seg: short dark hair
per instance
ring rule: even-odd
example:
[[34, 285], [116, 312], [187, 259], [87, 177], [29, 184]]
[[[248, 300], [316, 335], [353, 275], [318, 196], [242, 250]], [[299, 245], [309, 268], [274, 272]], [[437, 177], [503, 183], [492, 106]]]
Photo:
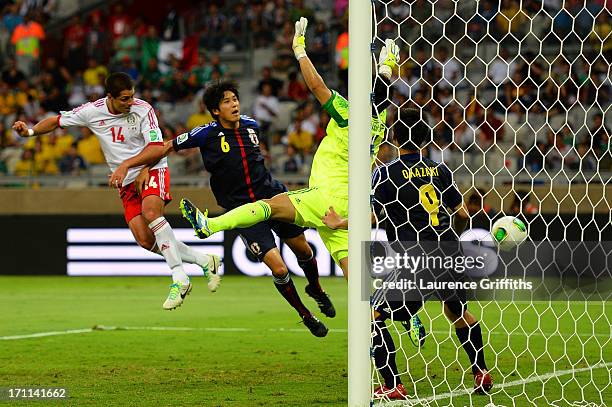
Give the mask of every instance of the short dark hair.
[[427, 117], [426, 113], [414, 108], [401, 108], [398, 113], [397, 121], [392, 126], [393, 132], [393, 136], [399, 147], [408, 150], [419, 150], [425, 141], [431, 141], [431, 130], [427, 122]]
[[203, 96], [203, 100], [208, 110], [216, 121], [219, 116], [213, 113], [213, 109], [219, 109], [219, 106], [224, 97], [225, 92], [229, 91], [235, 94], [239, 101], [239, 94], [236, 85], [232, 82], [226, 81], [218, 82], [207, 87]]
[[134, 83], [131, 77], [127, 73], [121, 72], [113, 72], [106, 78], [105, 83], [106, 92], [110, 94], [114, 97], [118, 97], [122, 91], [127, 90], [132, 90], [134, 87]]

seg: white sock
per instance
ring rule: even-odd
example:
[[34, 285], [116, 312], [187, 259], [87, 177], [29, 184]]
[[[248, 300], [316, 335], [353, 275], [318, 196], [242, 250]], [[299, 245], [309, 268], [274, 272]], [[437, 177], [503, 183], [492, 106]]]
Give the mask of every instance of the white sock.
[[166, 262], [171, 269], [173, 282], [179, 282], [184, 285], [188, 283], [189, 279], [183, 269], [181, 257], [179, 250], [178, 244], [171, 227], [164, 217], [159, 217], [150, 223], [149, 227], [153, 232], [155, 236], [157, 246], [161, 255], [165, 258]]
[[202, 252], [196, 250], [190, 247], [184, 243], [177, 240], [177, 245], [182, 261], [186, 263], [195, 264], [199, 265], [201, 267], [207, 267], [210, 257], [206, 254]]

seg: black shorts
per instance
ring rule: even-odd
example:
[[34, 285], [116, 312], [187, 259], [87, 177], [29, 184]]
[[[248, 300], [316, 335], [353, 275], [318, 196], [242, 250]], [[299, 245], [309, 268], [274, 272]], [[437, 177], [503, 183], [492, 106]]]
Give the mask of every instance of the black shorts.
[[307, 229], [293, 224], [273, 220], [269, 220], [257, 224], [250, 227], [237, 230], [250, 252], [261, 262], [267, 252], [277, 247], [272, 231], [274, 231], [279, 238], [284, 239], [288, 239], [296, 237], [303, 233]]
[[[422, 289], [390, 290], [378, 289], [372, 295], [371, 300], [372, 308], [381, 314], [381, 320], [390, 319], [401, 321], [409, 321], [412, 316], [415, 315], [425, 302], [432, 298], [436, 298], [443, 302], [449, 309], [454, 314], [458, 317], [463, 315], [467, 308], [467, 294], [465, 289], [458, 289], [454, 290], [448, 289]], [[404, 273], [392, 273], [386, 279], [398, 281], [403, 277], [412, 277], [417, 281], [421, 280], [426, 281], [445, 281], [449, 282], [462, 281], [462, 275], [458, 276], [449, 271], [424, 269], [426, 270], [420, 270], [411, 276]]]
[[[412, 316], [416, 315], [423, 305], [423, 301], [393, 302], [382, 301], [373, 304], [373, 309], [376, 310], [381, 316], [377, 319], [382, 320], [391, 319], [395, 321], [399, 321], [406, 322], [410, 320]], [[462, 316], [465, 311], [467, 311], [468, 305], [467, 301], [458, 299], [457, 300], [447, 301], [443, 301], [450, 311], [458, 317]]]

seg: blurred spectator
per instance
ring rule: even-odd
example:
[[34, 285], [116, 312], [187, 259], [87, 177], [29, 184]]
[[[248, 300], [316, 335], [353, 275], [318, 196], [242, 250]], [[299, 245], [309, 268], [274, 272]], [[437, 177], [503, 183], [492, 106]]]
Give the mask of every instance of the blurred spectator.
[[593, 146], [603, 146], [608, 139], [612, 132], [608, 127], [604, 125], [603, 120], [603, 113], [596, 113], [593, 117], [593, 124], [589, 131], [593, 141]]
[[10, 36], [12, 35], [17, 26], [18, 26], [24, 22], [24, 18], [19, 12], [18, 7], [18, 3], [14, 3], [6, 5], [6, 11], [2, 17], [2, 23], [7, 30]]
[[59, 157], [55, 156], [54, 150], [51, 146], [43, 144], [42, 139], [36, 137], [34, 147], [34, 159], [36, 171], [36, 174], [45, 175], [55, 175], [59, 174], [59, 169], [56, 162]]
[[132, 24], [132, 30], [134, 34], [139, 40], [139, 42], [142, 42], [143, 37], [147, 35], [148, 31], [148, 27], [141, 16], [136, 16]]
[[528, 152], [525, 159], [525, 165], [528, 170], [534, 173], [541, 171], [544, 167], [544, 161], [545, 155], [547, 151], [546, 145], [542, 142], [538, 141]]
[[595, 24], [593, 26], [593, 30], [590, 35], [590, 40], [595, 51], [601, 50], [603, 55], [609, 57], [612, 50], [612, 23], [610, 20], [610, 15], [602, 11], [597, 17]]
[[22, 112], [26, 113], [27, 116], [32, 117], [38, 113], [38, 93], [36, 89], [29, 86], [27, 81], [25, 80], [20, 81], [14, 91], [15, 100], [19, 110]]
[[438, 64], [442, 67], [442, 71], [444, 80], [436, 85], [442, 88], [445, 88], [456, 85], [459, 83], [463, 76], [461, 70], [460, 65], [454, 55], [449, 58], [449, 50], [445, 47], [440, 47], [438, 53], [436, 57]]
[[23, 72], [26, 76], [30, 77], [38, 74], [40, 69], [40, 43], [45, 37], [45, 32], [41, 24], [34, 20], [30, 14], [26, 14], [23, 22], [16, 27], [12, 34], [11, 41], [15, 48], [15, 52], [18, 69]]
[[0, 116], [2, 116], [5, 121], [6, 125], [12, 124], [17, 108], [17, 102], [14, 93], [10, 92], [9, 88], [5, 82], [0, 82]]
[[515, 192], [515, 197], [510, 207], [508, 214], [513, 216], [524, 215], [533, 215], [538, 214], [539, 209], [538, 206], [530, 202], [531, 194], [526, 191], [520, 190]]
[[273, 76], [271, 67], [267, 66], [262, 69], [262, 76], [258, 84], [257, 91], [262, 94], [264, 84], [269, 84], [271, 87], [272, 95], [278, 97], [280, 92], [283, 87], [283, 81]]
[[495, 58], [489, 66], [488, 71], [488, 76], [492, 83], [497, 86], [509, 80], [513, 75], [516, 68], [516, 63], [513, 61], [509, 61], [509, 54], [508, 49], [501, 46], [499, 55]]
[[24, 149], [20, 159], [17, 162], [13, 170], [15, 176], [33, 176], [37, 175], [36, 167], [34, 160], [34, 151], [31, 149]]
[[138, 56], [138, 52], [139, 44], [138, 39], [133, 32], [130, 24], [126, 24], [123, 28], [122, 33], [115, 39], [114, 43], [114, 47], [115, 53], [113, 59], [114, 63], [119, 63], [124, 60], [125, 57], [128, 57], [131, 61], [135, 61]]
[[300, 17], [305, 17], [312, 21], [314, 16], [314, 11], [310, 8], [305, 5], [304, 0], [292, 0], [292, 5], [289, 11], [289, 22], [294, 22], [300, 19]]
[[272, 23], [265, 18], [263, 7], [263, 3], [259, 1], [252, 3], [247, 13], [249, 20], [249, 25], [252, 36], [253, 44], [254, 48], [261, 48], [269, 45], [274, 38], [274, 31], [269, 29]]
[[10, 87], [15, 87], [21, 81], [27, 79], [23, 72], [18, 69], [16, 61], [14, 58], [8, 60], [7, 68], [2, 71], [2, 75], [1, 77], [2, 81], [6, 83]]
[[77, 146], [75, 142], [69, 149], [60, 159], [59, 164], [60, 171], [62, 175], [80, 175], [87, 168], [83, 157], [78, 154]]
[[236, 50], [241, 51], [249, 46], [248, 31], [249, 20], [244, 3], [238, 1], [234, 6], [233, 10], [228, 20], [228, 26], [227, 33]]
[[490, 230], [492, 220], [497, 215], [497, 211], [493, 208], [485, 203], [484, 192], [481, 188], [477, 188], [468, 197], [466, 206], [471, 220], [471, 228], [483, 228], [487, 230]]
[[[475, 105], [473, 112], [474, 113], [468, 112], [468, 118], [470, 123], [476, 132], [476, 140], [483, 150], [489, 147], [491, 144], [503, 141], [505, 130], [503, 126], [503, 121], [497, 118], [492, 109], [485, 109], [479, 102], [474, 100], [471, 105]], [[467, 110], [471, 110], [471, 106]]]
[[194, 128], [200, 126], [204, 126], [209, 123], [213, 121], [213, 117], [207, 109], [202, 100], [200, 99], [198, 112], [193, 113], [187, 120], [187, 130], [190, 131]]
[[63, 56], [66, 62], [66, 66], [71, 72], [80, 71], [85, 68], [86, 54], [85, 42], [86, 38], [86, 29], [83, 25], [79, 16], [77, 15], [73, 15], [68, 26], [65, 30], [63, 34], [64, 43]]
[[309, 42], [308, 51], [309, 56], [315, 66], [324, 68], [329, 64], [330, 48], [331, 42], [329, 30], [324, 21], [317, 21], [315, 28], [313, 39]]
[[107, 75], [108, 75], [108, 71], [106, 67], [102, 65], [99, 65], [95, 58], [90, 58], [87, 63], [87, 68], [83, 74], [83, 79], [87, 94], [104, 94], [104, 81]]
[[299, 153], [303, 156], [310, 154], [314, 144], [314, 133], [316, 129], [309, 128], [308, 123], [304, 122], [303, 109], [297, 108], [294, 114], [295, 116], [293, 121], [287, 129], [287, 144], [294, 147], [298, 153]]
[[265, 6], [263, 11], [264, 19], [273, 27], [283, 27], [284, 22], [288, 21], [293, 22], [288, 15], [288, 13], [285, 0], [268, 0]]
[[344, 90], [348, 89], [348, 71], [349, 61], [348, 48], [349, 44], [348, 27], [346, 23], [343, 24], [343, 29], [338, 36], [336, 40], [335, 55], [335, 60], [338, 70], [339, 78], [341, 82], [340, 91], [341, 94], [346, 94]]
[[592, 171], [597, 169], [597, 162], [595, 158], [592, 154], [592, 151], [590, 147], [587, 143], [580, 143], [577, 147], [577, 154], [579, 158], [579, 167], [574, 169], [581, 171]]
[[313, 132], [313, 134], [316, 133], [316, 129], [319, 123], [320, 118], [318, 112], [316, 111], [314, 102], [308, 99], [302, 106], [303, 112], [303, 116], [306, 128], [307, 128]]
[[157, 60], [158, 59], [154, 58], [149, 59], [147, 64], [144, 68], [142, 73], [140, 85], [142, 89], [153, 89], [161, 82], [162, 75], [159, 69]]
[[0, 150], [9, 147], [16, 145], [15, 141], [13, 137], [12, 130], [10, 130], [9, 126], [6, 125], [4, 121], [0, 120]]
[[105, 164], [105, 159], [98, 140], [96, 136], [87, 128], [83, 127], [81, 130], [81, 135], [77, 143], [77, 148], [78, 154], [84, 158], [89, 165]]
[[126, 28], [131, 22], [131, 18], [128, 13], [124, 12], [124, 7], [122, 3], [115, 3], [112, 10], [110, 14], [109, 23], [110, 31], [112, 36], [112, 40], [114, 41], [126, 32]]
[[391, 19], [396, 22], [399, 23], [403, 22], [410, 14], [410, 7], [406, 7], [406, 4], [401, 0], [393, 0], [388, 6], [388, 14]]
[[500, 13], [497, 14], [496, 20], [499, 31], [502, 35], [509, 33], [513, 33], [521, 38], [529, 28], [529, 24], [525, 23], [529, 21], [529, 17], [526, 15], [519, 2], [512, 0], [501, 0]]
[[334, 0], [334, 15], [339, 18], [343, 17], [347, 11], [348, 9], [348, 0]]
[[93, 58], [100, 64], [106, 62], [111, 44], [108, 32], [102, 24], [102, 15], [99, 10], [95, 10], [90, 16], [91, 21], [87, 28], [85, 36], [85, 49], [87, 58]]
[[302, 161], [301, 157], [297, 154], [296, 150], [291, 144], [287, 148], [287, 156], [284, 162], [283, 167], [283, 171], [286, 173], [300, 173], [302, 166]]
[[291, 100], [299, 102], [305, 101], [309, 96], [309, 91], [306, 86], [300, 74], [295, 71], [289, 72], [288, 80], [287, 97]]
[[545, 158], [546, 168], [560, 170], [563, 166], [567, 166], [574, 161], [574, 157], [570, 154], [571, 150], [571, 146], [566, 145], [563, 140], [563, 135], [560, 133], [554, 134], [550, 129], [547, 134], [547, 141], [548, 151]]
[[117, 68], [118, 71], [127, 73], [136, 83], [139, 76], [139, 71], [135, 64], [135, 61], [126, 54], [121, 60], [119, 65]]
[[269, 83], [265, 83], [262, 88], [262, 92], [256, 97], [253, 108], [253, 114], [260, 124], [261, 132], [263, 135], [267, 135], [271, 125], [274, 123], [279, 113], [279, 101], [277, 97], [272, 94], [272, 88]]
[[227, 19], [225, 15], [219, 11], [218, 7], [215, 3], [211, 3], [208, 7], [208, 12], [204, 18], [203, 27], [200, 38], [200, 47], [207, 49], [218, 51], [221, 50], [227, 29]]
[[287, 21], [283, 24], [281, 32], [277, 36], [274, 46], [276, 53], [276, 58], [272, 64], [276, 70], [285, 71], [290, 67], [293, 66], [295, 61], [292, 46], [294, 30], [294, 25], [289, 21]]
[[160, 41], [158, 36], [157, 29], [152, 25], [148, 25], [146, 34], [143, 36], [141, 44], [141, 66], [143, 70], [149, 66], [150, 60], [155, 59], [157, 64], [157, 60], [159, 52], [160, 45]]
[[475, 139], [475, 132], [471, 125], [468, 122], [461, 120], [453, 132], [454, 143], [463, 151], [468, 151], [474, 147]]
[[57, 128], [53, 133], [41, 136], [39, 136], [43, 142], [43, 143], [53, 149], [53, 155], [56, 157], [60, 157], [64, 155], [69, 149], [72, 144], [74, 144], [74, 138], [64, 129]]
[[208, 76], [210, 72], [206, 57], [204, 53], [200, 53], [198, 57], [198, 62], [190, 68], [188, 80], [190, 86], [194, 88], [199, 88], [208, 82], [210, 78]]
[[206, 68], [204, 74], [208, 79], [208, 81], [211, 81], [214, 71], [218, 71], [219, 75], [222, 77], [224, 77], [228, 70], [227, 66], [221, 62], [220, 55], [215, 53], [211, 55], [210, 60], [210, 64]]

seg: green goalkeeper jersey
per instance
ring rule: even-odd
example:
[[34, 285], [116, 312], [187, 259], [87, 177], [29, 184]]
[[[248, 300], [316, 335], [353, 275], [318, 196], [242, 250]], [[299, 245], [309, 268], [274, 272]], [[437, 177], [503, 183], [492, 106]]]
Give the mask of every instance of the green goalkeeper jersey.
[[[316, 187], [324, 191], [327, 195], [347, 199], [348, 195], [348, 140], [349, 136], [348, 123], [348, 115], [349, 105], [347, 100], [336, 91], [332, 91], [332, 96], [323, 106], [331, 118], [326, 130], [327, 135], [323, 139], [318, 148], [314, 157], [309, 182], [309, 187]], [[372, 118], [371, 158], [372, 163], [384, 138], [386, 115], [386, 109], [378, 115]]]

